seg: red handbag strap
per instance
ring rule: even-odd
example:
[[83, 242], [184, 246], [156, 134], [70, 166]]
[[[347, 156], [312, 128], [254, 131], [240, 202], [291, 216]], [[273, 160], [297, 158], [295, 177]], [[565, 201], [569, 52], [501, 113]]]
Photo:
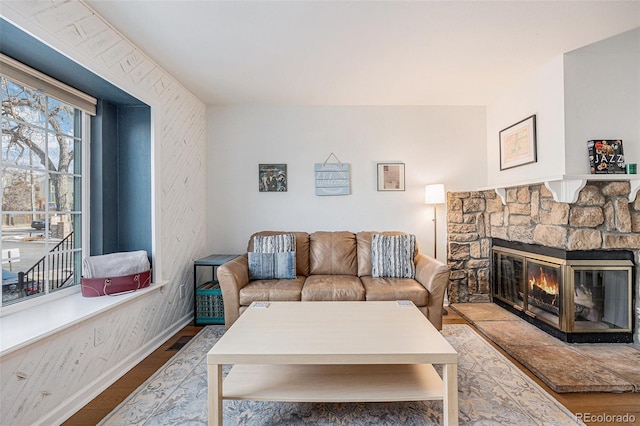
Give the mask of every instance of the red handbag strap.
[[106, 295], [111, 296], [115, 295], [124, 294], [137, 291], [140, 287], [140, 274], [135, 274], [133, 278], [137, 283], [137, 288], [135, 289], [130, 290], [116, 293], [108, 293], [107, 290], [108, 286], [111, 285], [111, 281], [113, 281], [109, 278], [104, 279], [104, 284], [103, 293]]

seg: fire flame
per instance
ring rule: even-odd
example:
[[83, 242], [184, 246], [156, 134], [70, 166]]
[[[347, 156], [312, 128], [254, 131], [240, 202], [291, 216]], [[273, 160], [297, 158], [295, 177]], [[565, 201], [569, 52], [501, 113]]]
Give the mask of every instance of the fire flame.
[[543, 290], [548, 294], [558, 295], [559, 292], [557, 280], [553, 277], [549, 277], [549, 280], [542, 267], [540, 267], [538, 275], [530, 275], [529, 284], [529, 288], [532, 289], [536, 286]]

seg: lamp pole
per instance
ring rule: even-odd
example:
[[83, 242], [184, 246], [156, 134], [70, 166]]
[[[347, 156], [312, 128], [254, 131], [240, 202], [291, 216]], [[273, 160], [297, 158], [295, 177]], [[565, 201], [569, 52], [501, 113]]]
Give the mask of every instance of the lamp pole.
[[[437, 259], [437, 204], [444, 204], [446, 201], [446, 194], [444, 184], [431, 184], [425, 186], [425, 204], [429, 204], [433, 205], [433, 217], [434, 231], [433, 254], [434, 259]], [[446, 315], [448, 313], [446, 309], [443, 309], [443, 315]], [[447, 289], [445, 289], [445, 294], [449, 293]]]
[[445, 191], [444, 184], [431, 184], [425, 186], [425, 204], [433, 205], [433, 212], [434, 234], [434, 243], [433, 257], [437, 259], [437, 204], [442, 204], [446, 202], [446, 195]]
[[433, 206], [433, 213], [434, 233], [434, 244], [433, 251], [434, 255], [433, 257], [437, 259], [437, 217], [436, 219], [437, 207], [435, 203]]

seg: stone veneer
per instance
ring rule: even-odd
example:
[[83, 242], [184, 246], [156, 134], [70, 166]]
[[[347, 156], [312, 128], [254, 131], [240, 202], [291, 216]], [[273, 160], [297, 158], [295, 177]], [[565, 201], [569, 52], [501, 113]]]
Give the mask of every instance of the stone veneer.
[[[589, 181], [580, 193], [576, 203], [570, 204], [554, 201], [552, 193], [543, 185], [520, 186], [506, 189], [506, 206], [495, 191], [449, 193], [447, 202], [448, 238], [448, 263], [451, 269], [449, 288], [449, 302], [489, 302], [491, 293], [490, 268], [491, 237], [570, 250], [615, 249], [628, 249], [634, 251], [636, 265], [640, 265], [640, 195], [630, 204], [627, 197], [630, 191], [629, 181]], [[634, 339], [640, 343], [640, 303], [634, 306], [636, 320]], [[636, 296], [640, 293], [640, 272], [636, 266]]]

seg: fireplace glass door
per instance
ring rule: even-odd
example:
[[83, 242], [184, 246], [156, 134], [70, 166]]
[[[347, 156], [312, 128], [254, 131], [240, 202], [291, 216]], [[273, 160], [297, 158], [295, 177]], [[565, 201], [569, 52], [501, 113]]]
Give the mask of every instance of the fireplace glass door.
[[578, 267], [573, 266], [574, 303], [575, 310], [574, 319], [574, 331], [631, 330], [630, 305], [631, 301], [630, 280], [630, 268], [620, 268], [610, 267], [606, 268]]
[[562, 276], [561, 265], [532, 259], [526, 259], [527, 283], [527, 304], [526, 309], [540, 319], [559, 328], [560, 311], [563, 307], [560, 288]]
[[522, 310], [525, 308], [524, 303], [525, 282], [524, 275], [524, 258], [520, 256], [494, 251], [494, 275], [496, 278], [494, 281], [494, 295], [518, 309]]

